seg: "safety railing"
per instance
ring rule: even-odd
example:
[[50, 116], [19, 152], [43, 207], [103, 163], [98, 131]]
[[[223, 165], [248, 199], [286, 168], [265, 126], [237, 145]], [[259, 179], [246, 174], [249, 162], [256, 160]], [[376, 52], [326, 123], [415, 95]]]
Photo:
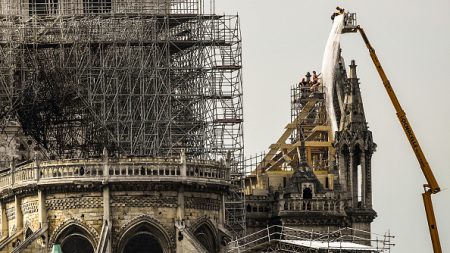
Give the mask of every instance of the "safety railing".
[[344, 20], [345, 26], [356, 27], [357, 25], [357, 20], [356, 13], [346, 13], [344, 17]]
[[358, 28], [356, 13], [345, 13], [344, 18], [344, 26], [342, 32], [342, 33], [357, 32], [357, 26]]
[[100, 159], [86, 160], [71, 160], [49, 161], [38, 163], [34, 163], [23, 165], [0, 174], [0, 191], [10, 188], [19, 187], [30, 184], [49, 184], [61, 182], [60, 180], [71, 181], [102, 181], [106, 179], [111, 180], [132, 180], [141, 181], [164, 180], [207, 180], [222, 184], [228, 184], [230, 179], [230, 170], [222, 162], [199, 160], [189, 160], [184, 162], [180, 159], [172, 158], [163, 159], [157, 158], [122, 158], [118, 159], [109, 159], [104, 161]]
[[343, 228], [331, 231], [329, 227], [326, 231], [310, 231], [278, 225], [273, 225], [264, 229], [235, 240], [230, 242], [227, 246], [227, 252], [264, 252], [264, 246], [273, 243], [283, 243], [297, 245], [304, 249], [314, 249], [314, 252], [332, 252], [328, 250], [338, 250], [335, 252], [389, 252], [392, 245], [391, 240], [394, 237], [387, 233], [383, 235], [356, 229], [348, 228]]

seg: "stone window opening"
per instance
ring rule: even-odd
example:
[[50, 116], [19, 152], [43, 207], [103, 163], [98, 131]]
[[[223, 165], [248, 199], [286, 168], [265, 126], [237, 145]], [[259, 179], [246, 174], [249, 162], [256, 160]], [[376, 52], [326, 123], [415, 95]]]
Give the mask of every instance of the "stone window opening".
[[146, 217], [143, 217], [138, 219], [131, 225], [127, 228], [124, 229], [124, 233], [120, 237], [116, 252], [119, 253], [145, 253], [149, 252], [156, 253], [167, 253], [172, 252], [170, 241], [169, 237], [162, 227], [155, 223], [150, 219]]
[[312, 199], [313, 195], [312, 191], [310, 187], [307, 187], [303, 189], [303, 195], [302, 193], [303, 199], [308, 199], [306, 200]]
[[55, 244], [61, 245], [62, 251], [65, 253], [94, 253], [94, 242], [90, 238], [89, 233], [84, 230], [84, 229], [77, 225], [71, 225], [62, 232], [58, 237]]
[[162, 253], [164, 252], [161, 245], [157, 239], [150, 233], [146, 231], [142, 231], [137, 233], [129, 239], [125, 245], [123, 252], [124, 253], [142, 253], [147, 252]]
[[206, 224], [203, 224], [195, 230], [194, 234], [197, 239], [205, 248], [208, 252], [213, 253], [218, 251], [218, 249], [216, 241], [216, 237], [214, 233], [210, 227]]
[[313, 196], [313, 195], [312, 191], [310, 187], [307, 187], [303, 189], [303, 193], [302, 196], [304, 200], [308, 200], [307, 201], [303, 202], [303, 210], [311, 210], [311, 202], [309, 200], [311, 200]]

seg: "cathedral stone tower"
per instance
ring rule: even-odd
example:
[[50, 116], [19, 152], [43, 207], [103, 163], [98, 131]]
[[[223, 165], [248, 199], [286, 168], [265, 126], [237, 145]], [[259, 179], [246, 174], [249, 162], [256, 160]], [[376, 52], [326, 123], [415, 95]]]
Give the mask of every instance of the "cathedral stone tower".
[[349, 215], [352, 221], [353, 227], [361, 230], [370, 231], [370, 224], [376, 215], [372, 208], [371, 166], [371, 161], [372, 155], [376, 149], [376, 145], [373, 141], [372, 134], [368, 129], [363, 106], [359, 83], [359, 79], [357, 78], [355, 61], [353, 60], [350, 66], [350, 71], [348, 80], [345, 84], [345, 90], [343, 110], [341, 116], [339, 131], [336, 134], [336, 140], [335, 144], [339, 174], [339, 181], [342, 191], [343, 197], [349, 200]]

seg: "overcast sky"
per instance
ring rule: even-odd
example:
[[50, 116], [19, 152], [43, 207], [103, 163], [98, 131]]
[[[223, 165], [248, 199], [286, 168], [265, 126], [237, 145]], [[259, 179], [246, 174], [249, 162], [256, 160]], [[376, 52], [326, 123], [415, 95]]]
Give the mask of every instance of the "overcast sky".
[[[243, 43], [245, 146], [246, 155], [266, 150], [281, 134], [290, 117], [290, 86], [298, 81], [306, 71], [320, 70], [324, 47], [331, 28], [330, 16], [337, 4], [357, 14], [359, 24], [364, 28], [375, 49], [419, 140], [439, 183], [443, 191], [433, 197], [443, 251], [450, 252], [450, 120], [450, 0], [421, 1], [417, 0], [340, 1], [324, 0], [216, 0], [216, 13], [240, 14]], [[373, 225], [373, 232], [383, 233], [389, 230], [396, 236], [392, 253], [423, 252], [432, 252], [431, 244], [421, 195], [423, 185], [426, 181], [397, 119], [393, 108], [378, 76], [363, 42], [358, 34], [344, 34], [341, 46], [347, 64], [354, 58], [357, 64], [367, 120], [379, 148], [372, 159], [374, 208], [379, 214]]]

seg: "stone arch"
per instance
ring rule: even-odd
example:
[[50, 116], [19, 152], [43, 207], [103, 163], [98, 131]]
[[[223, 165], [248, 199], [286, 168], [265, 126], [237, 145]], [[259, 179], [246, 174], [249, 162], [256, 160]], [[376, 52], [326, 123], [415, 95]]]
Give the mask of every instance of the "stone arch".
[[62, 246], [63, 252], [75, 253], [80, 252], [87, 253], [94, 252], [97, 246], [98, 240], [98, 235], [97, 231], [81, 221], [76, 219], [71, 219], [62, 223], [55, 231], [51, 239], [51, 245], [58, 244]]
[[200, 243], [208, 250], [208, 252], [214, 253], [219, 251], [218, 234], [217, 230], [211, 220], [205, 217], [204, 217], [202, 218], [201, 218], [192, 226], [189, 229]]
[[124, 251], [132, 248], [131, 244], [145, 242], [148, 244], [144, 247], [153, 247], [157, 250], [154, 251], [165, 253], [171, 253], [175, 250], [174, 243], [169, 234], [162, 224], [161, 224], [155, 219], [146, 215], [144, 215], [136, 218], [127, 223], [121, 230], [119, 234], [118, 241], [115, 247], [117, 253], [128, 253]]
[[84, 221], [81, 220], [73, 218], [72, 218], [63, 222], [59, 225], [58, 225], [49, 241], [52, 243], [55, 243], [57, 238], [60, 237], [61, 233], [67, 228], [73, 225], [79, 227], [85, 231], [91, 238], [92, 242], [96, 244], [97, 246], [99, 236], [98, 232], [93, 228], [82, 222]]

